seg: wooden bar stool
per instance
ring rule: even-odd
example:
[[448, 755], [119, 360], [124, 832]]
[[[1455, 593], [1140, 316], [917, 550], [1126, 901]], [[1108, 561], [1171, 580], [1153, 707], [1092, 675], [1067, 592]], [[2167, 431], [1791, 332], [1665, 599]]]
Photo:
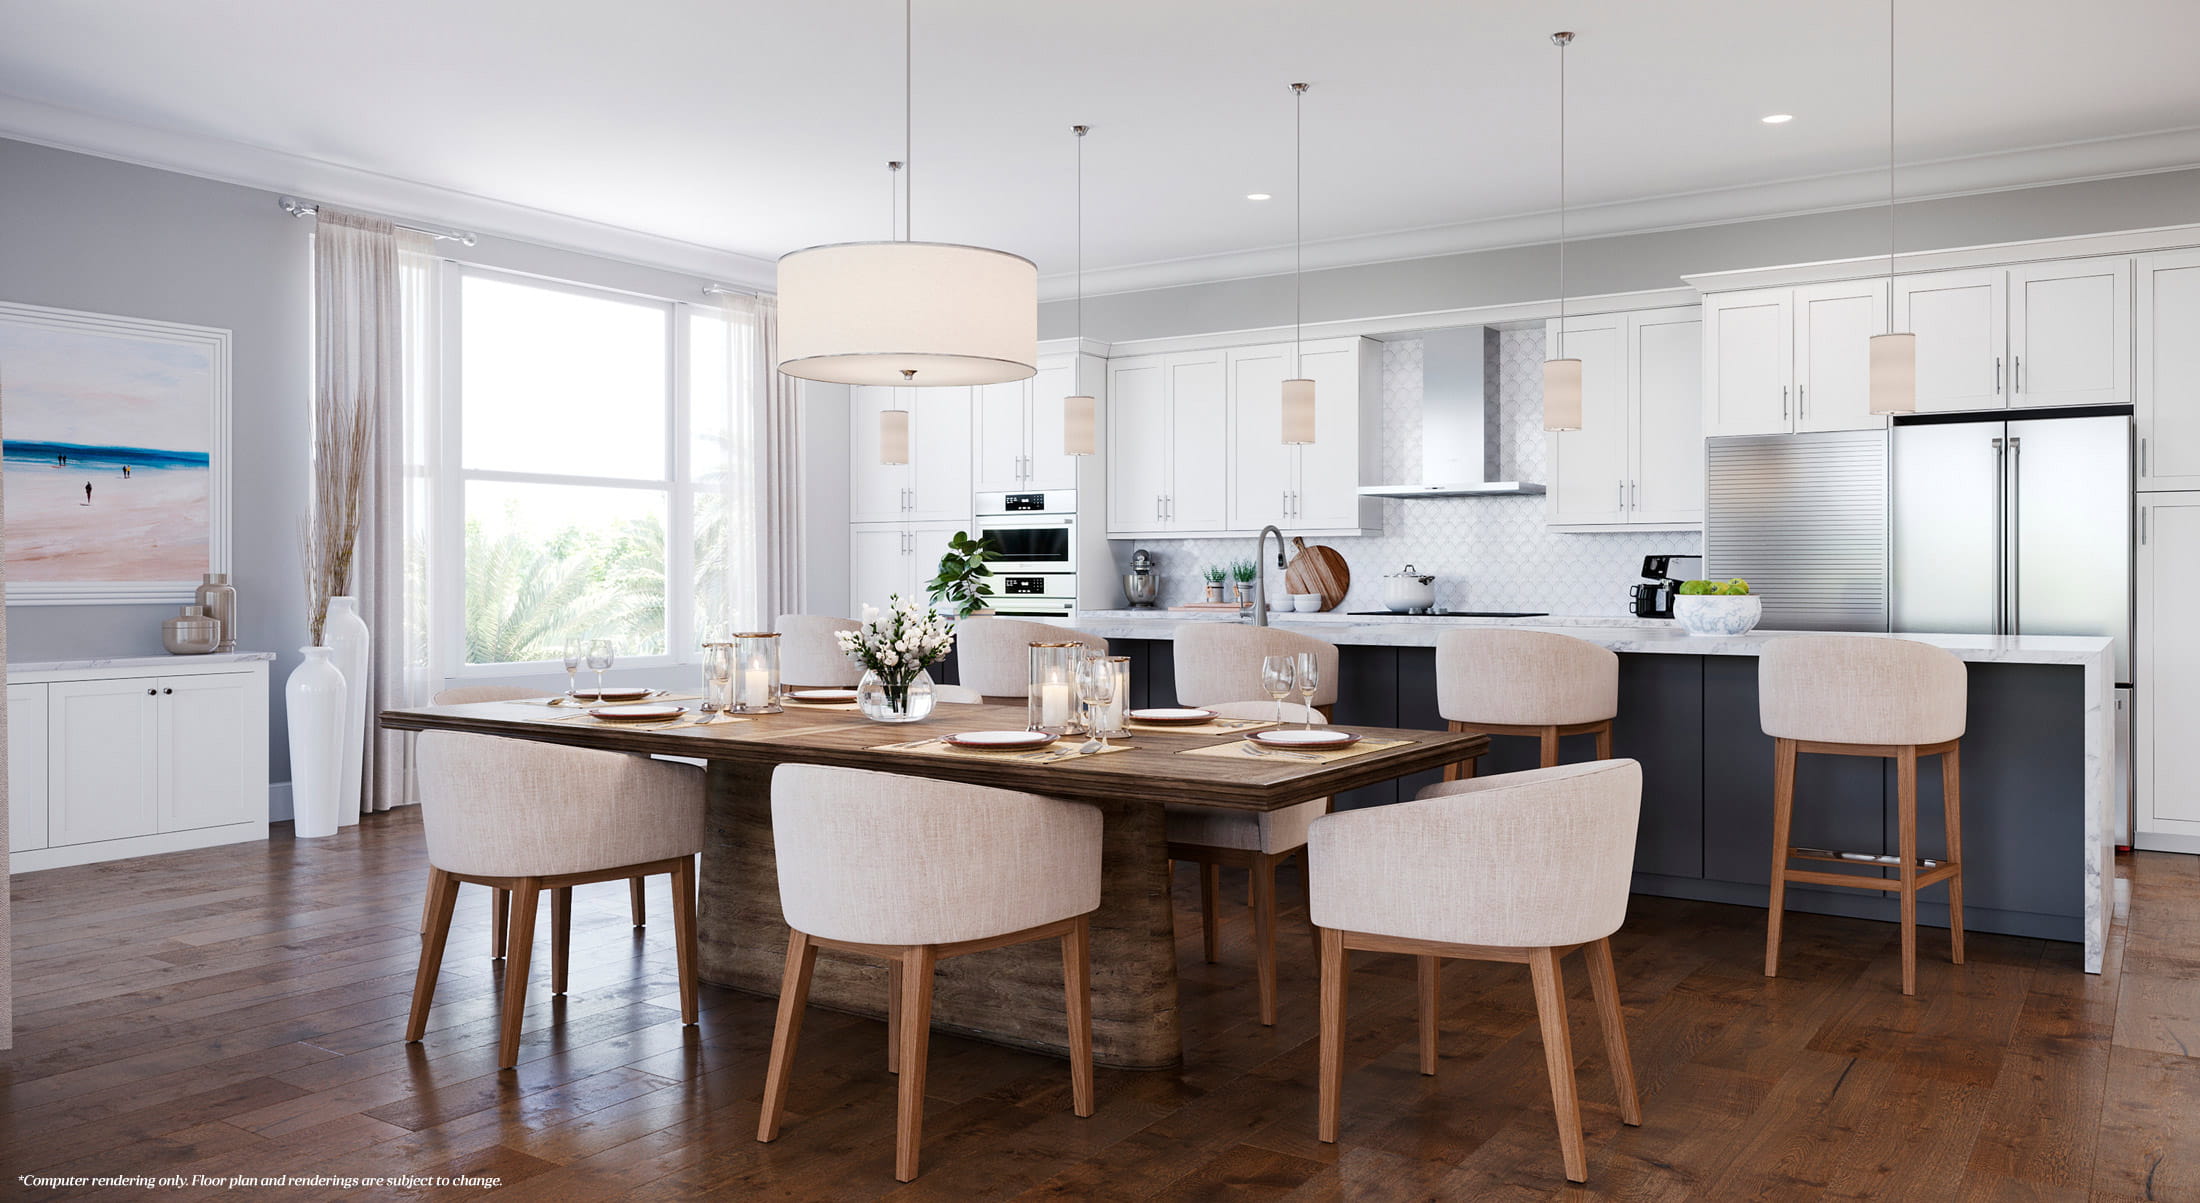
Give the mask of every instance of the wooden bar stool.
[[895, 1176], [906, 1183], [918, 1174], [934, 966], [939, 959], [1043, 939], [1061, 940], [1074, 1114], [1088, 1118], [1094, 1111], [1088, 917], [1100, 905], [1102, 819], [1094, 807], [1019, 792], [851, 769], [787, 765], [772, 777], [772, 823], [782, 908], [789, 926], [788, 951], [758, 1129], [759, 1142], [776, 1140], [787, 1101], [791, 1068], [818, 948], [830, 948], [888, 961], [889, 1058], [899, 1072]]
[[1020, 705], [1026, 701], [1029, 675], [1029, 648], [1032, 643], [1079, 642], [1095, 654], [1108, 654], [1108, 642], [1103, 638], [1058, 625], [997, 616], [963, 617], [954, 625], [958, 682], [988, 699]]
[[[1618, 701], [1618, 656], [1609, 650], [1580, 639], [1552, 633], [1503, 628], [1463, 628], [1440, 632], [1436, 648], [1438, 708], [1452, 732], [1533, 737], [1540, 741], [1540, 768], [1559, 764], [1559, 739], [1565, 735], [1594, 734], [1597, 760], [1611, 759], [1611, 727]], [[1454, 781], [1475, 776], [1475, 761], [1469, 760], [1446, 768], [1445, 780]]]
[[1325, 815], [1309, 832], [1313, 917], [1321, 942], [1318, 1139], [1334, 1144], [1340, 1128], [1348, 949], [1403, 954], [1418, 960], [1421, 1073], [1435, 1074], [1438, 1060], [1437, 971], [1442, 958], [1525, 963], [1531, 973], [1566, 1178], [1586, 1182], [1587, 1173], [1561, 959], [1583, 950], [1623, 1124], [1640, 1125], [1641, 1115], [1608, 937], [1625, 922], [1643, 777], [1633, 760], [1605, 760], [1437, 785], [1412, 802]]
[[837, 637], [840, 632], [860, 629], [861, 623], [829, 615], [779, 615], [775, 629], [780, 634], [781, 678], [786, 688], [852, 688], [859, 684], [863, 669], [840, 648]]
[[[1765, 974], [1776, 977], [1787, 882], [1897, 892], [1900, 903], [1903, 994], [1915, 995], [1917, 894], [1923, 887], [1947, 882], [1952, 964], [1963, 964], [1959, 740], [1966, 727], [1967, 673], [1962, 661], [1951, 652], [1912, 640], [1850, 636], [1795, 636], [1768, 642], [1760, 656], [1760, 725], [1775, 741], [1774, 824]], [[1892, 860], [1879, 853], [1795, 847], [1789, 844], [1798, 755], [1806, 753], [1894, 759], [1897, 765], [1898, 851]], [[1917, 781], [1919, 757], [1939, 755], [1943, 787], [1946, 861], [1923, 860], [1917, 852]], [[1789, 868], [1792, 858], [1865, 868], [1892, 863], [1896, 878]]]

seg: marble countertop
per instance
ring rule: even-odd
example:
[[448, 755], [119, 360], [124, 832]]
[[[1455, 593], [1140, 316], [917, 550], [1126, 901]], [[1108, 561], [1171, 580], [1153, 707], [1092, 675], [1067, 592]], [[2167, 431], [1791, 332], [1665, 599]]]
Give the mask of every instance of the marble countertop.
[[[1522, 619], [1485, 619], [1439, 616], [1384, 618], [1332, 614], [1270, 614], [1272, 626], [1297, 630], [1345, 646], [1433, 647], [1441, 631], [1459, 626], [1491, 626], [1553, 631], [1581, 638], [1619, 653], [1754, 656], [1771, 640], [1802, 632], [1760, 630], [1737, 636], [1693, 636], [1669, 620], [1614, 617], [1547, 616]], [[1854, 638], [1904, 638], [1945, 648], [1967, 661], [2091, 666], [2112, 653], [2112, 641], [2105, 637], [1914, 633], [1853, 633]], [[1144, 610], [1083, 611], [1060, 624], [1108, 638], [1169, 639], [1184, 622], [1237, 621], [1227, 613]]]
[[162, 655], [46, 661], [8, 661], [6, 667], [8, 673], [46, 672], [193, 665], [234, 664], [276, 660], [274, 652], [242, 651], [233, 653], [212, 653], [200, 655]]

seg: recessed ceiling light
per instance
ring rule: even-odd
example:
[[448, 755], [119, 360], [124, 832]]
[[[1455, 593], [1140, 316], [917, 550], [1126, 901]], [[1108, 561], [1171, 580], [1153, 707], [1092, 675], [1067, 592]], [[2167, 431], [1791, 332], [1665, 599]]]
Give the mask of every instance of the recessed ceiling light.
[[1777, 113], [1761, 118], [1762, 123], [1773, 125], [1785, 124], [1794, 120], [1793, 114]]
[[1272, 195], [1267, 193], [1256, 193], [1248, 193], [1245, 198], [1250, 201], [1264, 201], [1272, 199]]

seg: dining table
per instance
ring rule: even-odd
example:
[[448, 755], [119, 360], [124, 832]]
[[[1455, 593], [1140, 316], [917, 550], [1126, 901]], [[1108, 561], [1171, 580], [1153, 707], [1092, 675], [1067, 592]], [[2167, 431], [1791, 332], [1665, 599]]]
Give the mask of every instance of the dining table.
[[[1269, 811], [1477, 758], [1489, 747], [1486, 735], [1340, 726], [1362, 740], [1345, 752], [1317, 753], [1249, 749], [1244, 723], [1218, 723], [1192, 727], [1133, 727], [1130, 737], [1110, 739], [1106, 753], [1081, 751], [1091, 742], [1075, 735], [1039, 751], [968, 751], [941, 742], [956, 733], [1024, 729], [1024, 706], [943, 703], [923, 721], [881, 724], [848, 707], [787, 705], [782, 713], [703, 716], [694, 707], [672, 722], [628, 723], [590, 718], [583, 708], [543, 699], [384, 710], [379, 720], [384, 729], [514, 738], [618, 753], [696, 759], [704, 765], [707, 820], [698, 876], [699, 975], [707, 981], [746, 992], [777, 996], [788, 937], [779, 899], [771, 819], [771, 775], [780, 764], [826, 765], [1016, 790], [1091, 805], [1103, 813], [1102, 898], [1089, 923], [1095, 1061], [1120, 1068], [1162, 1068], [1182, 1060], [1165, 806], [1184, 804], [1251, 812]], [[935, 1028], [1014, 1047], [1067, 1055], [1061, 962], [1051, 943], [1037, 941], [940, 962], [932, 1014]], [[828, 951], [820, 955], [809, 999], [813, 1005], [884, 1017], [889, 983], [885, 963]]]

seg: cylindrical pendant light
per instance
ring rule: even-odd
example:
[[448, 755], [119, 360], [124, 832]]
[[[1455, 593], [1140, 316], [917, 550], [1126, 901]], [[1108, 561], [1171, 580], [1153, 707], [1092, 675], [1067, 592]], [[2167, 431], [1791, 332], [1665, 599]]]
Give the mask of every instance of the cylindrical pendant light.
[[[1023, 257], [977, 246], [913, 241], [906, 232], [900, 241], [843, 243], [806, 248], [781, 257], [777, 266], [780, 371], [803, 379], [855, 385], [888, 385], [905, 381], [916, 387], [968, 386], [1027, 379], [1037, 372], [1037, 268]], [[905, 0], [905, 163], [909, 137], [909, 6]]]
[[1315, 381], [1304, 377], [1301, 348], [1303, 326], [1303, 98], [1310, 85], [1301, 82], [1290, 85], [1294, 96], [1294, 240], [1295, 256], [1294, 279], [1294, 331], [1293, 378], [1284, 380], [1281, 386], [1281, 442], [1287, 445], [1307, 445], [1315, 442], [1316, 424]]
[[1566, 309], [1565, 247], [1566, 243], [1566, 109], [1565, 51], [1575, 36], [1572, 32], [1562, 31], [1552, 35], [1551, 40], [1559, 49], [1558, 155], [1559, 159], [1559, 233], [1558, 250], [1559, 314], [1554, 354], [1546, 359], [1544, 367], [1543, 426], [1546, 431], [1574, 431], [1582, 429], [1583, 414], [1582, 362], [1565, 356]]
[[[1063, 398], [1064, 453], [1071, 456], [1088, 456], [1096, 453], [1096, 399], [1090, 395], [1072, 394]], [[1089, 127], [1081, 124], [1071, 127], [1077, 139], [1076, 169], [1076, 344], [1071, 367], [1074, 388], [1082, 345], [1082, 150]]]
[[910, 461], [910, 413], [905, 409], [888, 409], [879, 412], [879, 458], [882, 465], [907, 465]]
[[1894, 296], [1896, 254], [1895, 221], [1895, 0], [1888, 0], [1888, 218], [1889, 240], [1888, 263], [1887, 332], [1870, 338], [1868, 404], [1871, 415], [1913, 414], [1917, 408], [1916, 356], [1917, 346], [1915, 333], [1897, 333], [1894, 328]]

